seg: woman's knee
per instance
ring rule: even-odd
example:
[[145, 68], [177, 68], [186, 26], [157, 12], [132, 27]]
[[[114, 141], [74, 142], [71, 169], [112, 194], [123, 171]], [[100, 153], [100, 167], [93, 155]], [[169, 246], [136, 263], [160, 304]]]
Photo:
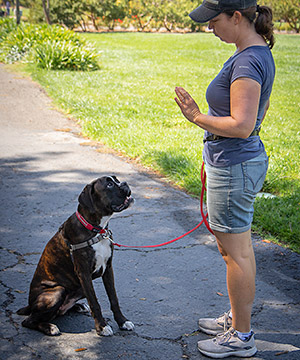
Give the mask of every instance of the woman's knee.
[[252, 258], [253, 254], [253, 250], [251, 240], [251, 233], [252, 232], [248, 231], [243, 233], [237, 234], [224, 233], [216, 232], [215, 233], [217, 240], [218, 249], [226, 263], [232, 259], [236, 262], [242, 261], [248, 258]]

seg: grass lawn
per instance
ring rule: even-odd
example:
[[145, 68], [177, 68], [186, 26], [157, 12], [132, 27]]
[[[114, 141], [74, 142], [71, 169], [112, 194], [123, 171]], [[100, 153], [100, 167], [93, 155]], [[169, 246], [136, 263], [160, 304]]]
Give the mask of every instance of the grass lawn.
[[[111, 33], [81, 35], [91, 41], [101, 53], [101, 70], [94, 72], [45, 71], [28, 66], [33, 78], [43, 85], [58, 107], [79, 120], [84, 134], [120, 152], [161, 173], [175, 184], [180, 186], [196, 196], [200, 195], [200, 168], [202, 161], [202, 145], [203, 130], [185, 120], [174, 100], [174, 86], [182, 86], [189, 91], [198, 103], [202, 112], [208, 111], [204, 93], [209, 83], [218, 72], [226, 60], [235, 50], [233, 45], [225, 44], [211, 34], [200, 33], [190, 34]], [[300, 37], [293, 35], [278, 35], [273, 52], [277, 68], [276, 77], [269, 111], [263, 125], [261, 135], [270, 159], [270, 165], [263, 191], [278, 195], [275, 199], [257, 199], [253, 229], [271, 235], [300, 253], [300, 173], [299, 155], [300, 151], [300, 99], [299, 95], [300, 73]]]

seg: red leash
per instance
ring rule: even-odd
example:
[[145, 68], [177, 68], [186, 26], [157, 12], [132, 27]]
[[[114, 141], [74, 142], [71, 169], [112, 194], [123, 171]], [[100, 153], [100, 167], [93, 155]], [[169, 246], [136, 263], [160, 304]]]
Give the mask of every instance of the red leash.
[[[115, 246], [129, 248], [154, 248], [164, 246], [172, 243], [188, 235], [197, 229], [204, 223], [209, 231], [214, 235], [214, 234], [209, 225], [207, 219], [208, 214], [204, 214], [203, 205], [204, 193], [206, 190], [205, 184], [206, 178], [206, 174], [204, 168], [204, 162], [202, 163], [201, 172], [201, 180], [202, 186], [200, 200], [200, 208], [202, 217], [202, 221], [195, 227], [189, 231], [182, 235], [176, 238], [166, 242], [159, 244], [155, 245], [141, 246], [132, 246], [119, 244], [114, 242], [110, 239]], [[106, 234], [107, 230], [100, 227], [94, 226], [88, 223], [78, 211], [76, 211], [76, 215], [78, 219], [81, 223], [84, 226], [88, 229], [95, 232], [95, 233]]]
[[214, 234], [209, 225], [207, 219], [208, 214], [204, 215], [203, 205], [204, 193], [206, 190], [205, 184], [206, 178], [206, 174], [204, 168], [204, 162], [202, 163], [201, 172], [201, 180], [202, 186], [200, 200], [200, 208], [202, 217], [202, 221], [195, 227], [186, 233], [176, 238], [166, 242], [159, 244], [155, 245], [141, 246], [132, 246], [124, 245], [113, 242], [114, 245], [119, 247], [132, 248], [154, 248], [164, 246], [179, 240], [180, 239], [188, 235], [197, 229], [204, 223], [209, 231], [214, 235]]

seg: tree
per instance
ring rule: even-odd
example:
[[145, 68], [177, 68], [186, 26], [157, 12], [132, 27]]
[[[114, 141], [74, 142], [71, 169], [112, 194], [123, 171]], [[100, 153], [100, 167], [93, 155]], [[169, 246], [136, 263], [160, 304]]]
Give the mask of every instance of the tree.
[[45, 17], [47, 24], [51, 25], [50, 14], [50, 0], [42, 0], [43, 9]]
[[85, 9], [87, 17], [91, 20], [95, 29], [98, 30], [98, 24], [97, 20], [101, 14], [101, 10], [99, 6], [99, 1], [97, 0], [89, 0], [85, 1]]
[[158, 23], [159, 27], [161, 26], [165, 27], [168, 31], [172, 31], [178, 27], [183, 28], [191, 24], [191, 20], [188, 16], [189, 12], [193, 9], [193, 3], [189, 0], [181, 1], [183, 0], [156, 0], [157, 3], [154, 9], [154, 20]]
[[154, 8], [155, 10], [155, 4], [153, 7], [153, 1], [149, 0], [130, 0], [129, 3], [129, 7], [127, 12], [127, 16], [134, 22], [134, 24], [138, 30], [140, 30], [144, 31], [150, 24], [153, 18]]
[[274, 14], [274, 18], [278, 20], [279, 21], [283, 21], [287, 22], [290, 26], [290, 27], [296, 31], [296, 33], [300, 33], [300, 1], [298, 0], [266, 0], [263, 2], [265, 5], [269, 5], [272, 9]]
[[119, 0], [100, 0], [99, 2], [100, 16], [102, 16], [103, 21], [106, 26], [111, 30], [113, 30], [115, 25], [115, 21], [120, 21], [122, 22], [126, 15], [125, 10], [125, 4], [123, 3]]
[[72, 29], [80, 25], [81, 25], [83, 18], [85, 10], [85, 6], [84, 1], [74, 0], [67, 0], [63, 1], [59, 0], [52, 0], [52, 3], [50, 11], [52, 22], [64, 25], [69, 28]]
[[16, 22], [18, 26], [20, 23], [21, 14], [20, 13], [20, 4], [19, 0], [16, 0]]

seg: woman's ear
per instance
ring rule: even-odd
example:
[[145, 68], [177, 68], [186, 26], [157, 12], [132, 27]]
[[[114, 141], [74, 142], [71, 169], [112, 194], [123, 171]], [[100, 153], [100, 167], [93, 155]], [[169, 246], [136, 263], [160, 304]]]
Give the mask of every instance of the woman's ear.
[[243, 16], [242, 15], [240, 11], [235, 11], [233, 15], [234, 25], [238, 25], [241, 21]]

